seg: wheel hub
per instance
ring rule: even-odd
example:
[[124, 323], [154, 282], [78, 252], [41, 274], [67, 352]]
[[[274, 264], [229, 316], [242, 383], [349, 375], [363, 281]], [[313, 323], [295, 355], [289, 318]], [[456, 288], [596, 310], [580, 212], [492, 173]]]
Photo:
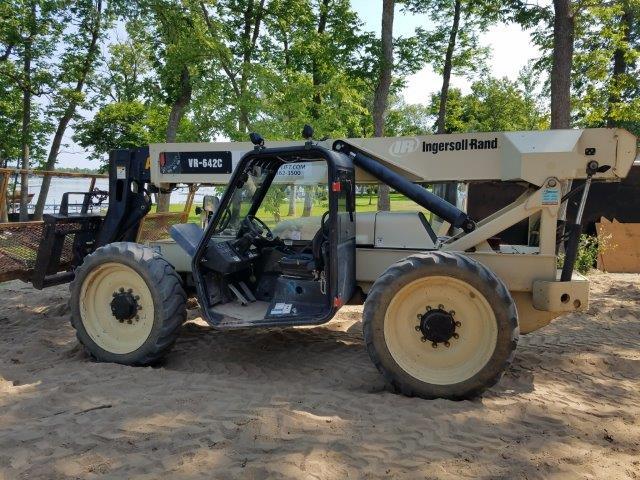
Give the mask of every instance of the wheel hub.
[[139, 296], [133, 294], [132, 290], [125, 291], [121, 287], [120, 291], [113, 293], [113, 298], [110, 304], [113, 316], [121, 322], [127, 321], [127, 323], [132, 323], [132, 319], [138, 318], [138, 312], [141, 308], [137, 301], [139, 300]]
[[461, 326], [460, 322], [455, 319], [455, 311], [446, 311], [443, 305], [439, 305], [438, 308], [427, 307], [426, 313], [418, 315], [419, 324], [415, 328], [422, 336], [422, 341], [431, 343], [434, 348], [437, 348], [438, 344], [443, 343], [445, 347], [449, 347], [451, 338], [458, 339], [459, 335], [456, 331], [456, 327]]

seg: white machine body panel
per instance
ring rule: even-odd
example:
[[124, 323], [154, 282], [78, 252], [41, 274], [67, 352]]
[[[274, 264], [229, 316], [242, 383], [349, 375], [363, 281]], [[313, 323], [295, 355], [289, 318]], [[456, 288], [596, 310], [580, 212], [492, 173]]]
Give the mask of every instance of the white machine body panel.
[[420, 216], [420, 212], [379, 212], [356, 213], [356, 246], [363, 247], [392, 248], [426, 250], [435, 249], [435, 240], [429, 233], [425, 218]]
[[[348, 139], [344, 140], [414, 182], [473, 181], [491, 180], [512, 181], [524, 181], [540, 187], [549, 176], [560, 180], [586, 178], [585, 165], [592, 160], [612, 167], [609, 171], [596, 174], [595, 179], [615, 181], [626, 176], [636, 157], [636, 138], [624, 129], [585, 129], [517, 132], [468, 133], [406, 137]], [[254, 148], [250, 142], [216, 142], [212, 143], [175, 143], [150, 145], [151, 182], [158, 185], [185, 183], [227, 184], [239, 159]], [[183, 162], [202, 162], [209, 166], [224, 163], [227, 168], [209, 170], [196, 168], [181, 172], [166, 164], [172, 153], [181, 153]], [[296, 172], [296, 183], [313, 183], [312, 168], [308, 171]], [[378, 181], [361, 170], [356, 168], [356, 181], [361, 183]], [[301, 145], [302, 141], [267, 141], [267, 147]], [[282, 177], [275, 181], [289, 182], [294, 178], [283, 171]], [[325, 140], [317, 143], [328, 148], [332, 146], [334, 140]], [[200, 159], [186, 157], [195, 152], [201, 152]]]

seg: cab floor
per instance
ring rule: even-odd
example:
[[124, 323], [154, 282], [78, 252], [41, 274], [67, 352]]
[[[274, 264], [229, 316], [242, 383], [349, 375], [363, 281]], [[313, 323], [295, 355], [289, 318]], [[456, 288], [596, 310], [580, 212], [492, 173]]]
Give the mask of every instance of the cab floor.
[[244, 322], [253, 322], [261, 320], [265, 318], [270, 304], [269, 302], [260, 301], [256, 301], [244, 306], [237, 302], [231, 302], [217, 305], [211, 309], [213, 312], [226, 316], [225, 321], [221, 322], [224, 324], [229, 323], [234, 323], [239, 321]]

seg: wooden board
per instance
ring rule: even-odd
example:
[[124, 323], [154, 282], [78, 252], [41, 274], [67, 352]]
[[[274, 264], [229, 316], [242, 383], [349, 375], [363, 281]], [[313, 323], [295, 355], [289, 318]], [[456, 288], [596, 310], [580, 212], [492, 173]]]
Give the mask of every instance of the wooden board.
[[597, 263], [598, 269], [606, 272], [623, 273], [640, 273], [640, 223], [620, 223], [616, 220], [610, 221], [602, 217], [596, 227], [599, 243], [606, 245], [599, 253]]

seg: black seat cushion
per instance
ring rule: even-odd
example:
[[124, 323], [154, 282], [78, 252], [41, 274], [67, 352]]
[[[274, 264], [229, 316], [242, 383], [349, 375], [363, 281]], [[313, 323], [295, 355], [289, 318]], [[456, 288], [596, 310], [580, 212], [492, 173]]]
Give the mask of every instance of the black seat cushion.
[[278, 263], [284, 275], [289, 276], [308, 278], [313, 277], [313, 272], [323, 270], [324, 266], [324, 261], [322, 247], [326, 240], [326, 235], [321, 227], [316, 233], [311, 243], [311, 249], [312, 253], [299, 253], [288, 255], [280, 259]]
[[308, 253], [298, 253], [284, 257], [279, 260], [278, 264], [282, 271], [283, 275], [304, 278], [309, 278], [313, 277], [313, 272], [316, 268], [316, 267], [313, 255]]
[[186, 224], [176, 224], [170, 227], [170, 235], [174, 241], [192, 257], [196, 254], [195, 253], [204, 233], [203, 229], [193, 223], [188, 223]]

